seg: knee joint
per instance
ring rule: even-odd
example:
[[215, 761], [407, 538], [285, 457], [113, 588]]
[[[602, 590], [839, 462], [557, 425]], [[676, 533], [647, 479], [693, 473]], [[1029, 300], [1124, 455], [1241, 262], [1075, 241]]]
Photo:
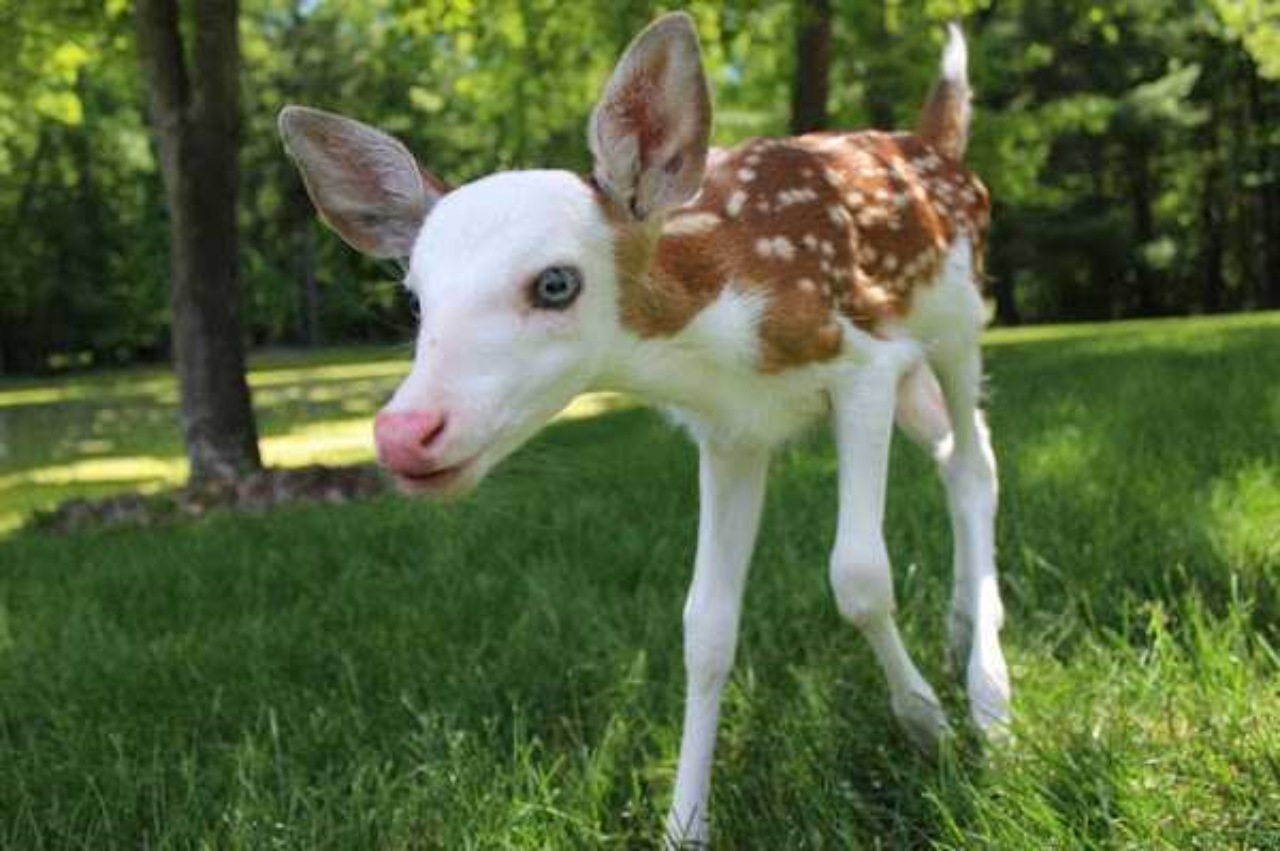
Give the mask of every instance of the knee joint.
[[737, 618], [717, 605], [704, 605], [687, 606], [684, 616], [684, 657], [687, 676], [691, 684], [697, 684], [708, 688], [721, 686], [727, 679], [733, 664], [736, 644]]
[[837, 606], [843, 617], [859, 627], [893, 612], [894, 605], [892, 581], [889, 560], [882, 543], [871, 547], [856, 547], [838, 546], [831, 556], [830, 579]]

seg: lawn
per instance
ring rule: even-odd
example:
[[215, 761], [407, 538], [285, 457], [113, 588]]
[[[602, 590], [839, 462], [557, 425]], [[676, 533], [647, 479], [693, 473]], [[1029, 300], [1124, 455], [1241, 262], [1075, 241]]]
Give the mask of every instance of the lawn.
[[[0, 541], [0, 844], [13, 848], [539, 849], [652, 847], [672, 783], [682, 697], [679, 616], [695, 536], [695, 456], [685, 439], [650, 411], [626, 409], [555, 425], [465, 503], [444, 507], [389, 498], [357, 506], [292, 508], [270, 516], [220, 516], [149, 532], [122, 530], [59, 538], [18, 531]], [[866, 646], [837, 616], [824, 579], [835, 514], [832, 448], [821, 433], [778, 454], [746, 607], [739, 661], [726, 699], [714, 794], [717, 847], [729, 849], [870, 848], [1280, 848], [1280, 315], [993, 332], [988, 342], [990, 412], [1002, 477], [1000, 541], [1017, 740], [985, 756], [968, 738], [936, 763], [916, 755], [892, 725], [882, 680]], [[66, 494], [162, 484], [181, 475], [169, 382], [160, 372], [0, 385], [0, 507], [11, 529], [25, 513]], [[258, 359], [253, 378], [268, 457], [281, 462], [367, 458], [367, 417], [402, 372], [401, 350]], [[941, 669], [950, 544], [939, 488], [924, 458], [897, 440], [887, 528], [905, 636], [958, 720], [964, 697]]]

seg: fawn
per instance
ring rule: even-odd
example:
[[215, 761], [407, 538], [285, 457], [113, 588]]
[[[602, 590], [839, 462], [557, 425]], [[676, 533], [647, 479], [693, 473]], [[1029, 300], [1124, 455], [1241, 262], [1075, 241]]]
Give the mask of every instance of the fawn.
[[675, 790], [667, 826], [668, 845], [706, 842], [711, 768], [721, 694], [733, 664], [744, 583], [756, 536], [771, 449], [823, 417], [832, 417], [838, 458], [839, 525], [828, 570], [839, 612], [866, 636], [887, 677], [892, 710], [911, 739], [930, 748], [950, 731], [936, 694], [916, 668], [895, 626], [892, 581], [882, 530], [889, 447], [894, 422], [936, 460], [945, 488], [954, 539], [954, 588], [949, 621], [951, 657], [965, 672], [973, 722], [992, 737], [1008, 728], [1010, 687], [998, 635], [1003, 617], [994, 560], [995, 463], [979, 402], [983, 308], [979, 287], [989, 212], [987, 190], [961, 165], [970, 120], [966, 44], [958, 27], [950, 25], [939, 80], [925, 103], [916, 133], [825, 132], [784, 139], [754, 139], [728, 150], [709, 148], [711, 106], [696, 33], [690, 17], [674, 12], [650, 24], [626, 50], [591, 114], [587, 136], [595, 167], [589, 176], [550, 170], [501, 172], [453, 189], [420, 166], [402, 143], [366, 125], [318, 110], [289, 106], [280, 115], [281, 134], [323, 219], [352, 246], [373, 257], [408, 259], [407, 286], [421, 303], [421, 317], [412, 369], [374, 423], [379, 460], [408, 494], [454, 495], [466, 492], [582, 391], [622, 390], [667, 408], [699, 444], [701, 503], [694, 573], [684, 610], [687, 698]]

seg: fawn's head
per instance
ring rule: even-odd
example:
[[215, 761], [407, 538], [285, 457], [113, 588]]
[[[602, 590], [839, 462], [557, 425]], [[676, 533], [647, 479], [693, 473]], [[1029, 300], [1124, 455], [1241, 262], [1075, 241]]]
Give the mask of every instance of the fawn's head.
[[280, 115], [280, 132], [322, 217], [349, 244], [372, 257], [408, 260], [407, 285], [419, 301], [421, 316], [413, 368], [375, 422], [379, 458], [407, 492], [460, 493], [477, 484], [492, 467], [526, 441], [601, 373], [619, 336], [619, 286], [643, 264], [665, 214], [697, 193], [703, 176], [710, 126], [710, 105], [692, 20], [680, 13], [659, 18], [635, 39], [614, 71], [589, 119], [588, 139], [595, 165], [590, 180], [566, 171], [501, 171], [452, 190], [420, 165], [401, 142], [360, 122], [312, 109], [288, 106]]

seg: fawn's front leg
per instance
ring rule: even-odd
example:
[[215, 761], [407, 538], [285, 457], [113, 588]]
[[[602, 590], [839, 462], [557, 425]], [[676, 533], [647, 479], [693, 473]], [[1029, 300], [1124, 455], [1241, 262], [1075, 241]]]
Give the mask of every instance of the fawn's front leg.
[[709, 836], [708, 806], [711, 771], [722, 690], [732, 667], [736, 647], [743, 590], [759, 522], [770, 452], [764, 448], [724, 447], [704, 442], [700, 446], [700, 522], [694, 574], [684, 610], [684, 648], [687, 688], [683, 733], [673, 802], [666, 826], [667, 848], [704, 844]]

